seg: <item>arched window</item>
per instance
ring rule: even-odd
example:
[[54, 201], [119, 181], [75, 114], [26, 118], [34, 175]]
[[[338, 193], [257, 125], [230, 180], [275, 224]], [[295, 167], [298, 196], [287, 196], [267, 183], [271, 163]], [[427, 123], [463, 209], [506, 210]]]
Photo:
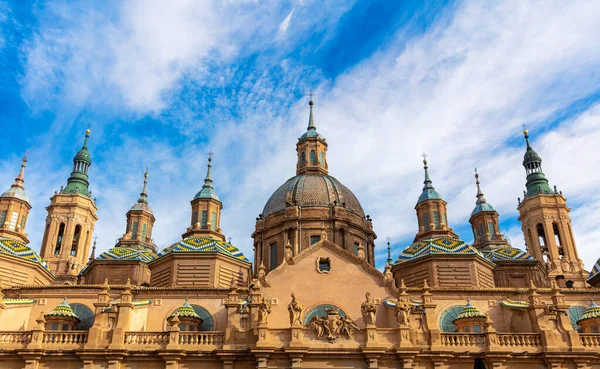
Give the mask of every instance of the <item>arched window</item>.
[[74, 232], [72, 245], [70, 253], [71, 256], [77, 256], [78, 246], [81, 234], [81, 226], [77, 225]]
[[447, 225], [447, 223], [446, 214], [443, 212], [441, 212], [442, 222], [442, 224]]
[[270, 261], [269, 265], [270, 269], [271, 270], [275, 269], [278, 266], [277, 243], [274, 243], [269, 245], [269, 253]]
[[301, 155], [301, 165], [305, 165], [306, 163], [306, 157], [305, 152], [302, 152]]
[[441, 316], [440, 324], [440, 328], [442, 332], [457, 332], [457, 327], [452, 323], [460, 314], [464, 307], [465, 306], [457, 305], [449, 308], [444, 311]]
[[582, 306], [572, 306], [568, 308], [568, 313], [573, 329], [576, 330], [581, 333], [584, 331], [582, 329], [577, 323], [585, 313], [586, 307]]
[[324, 152], [320, 152], [320, 164], [323, 165], [324, 165]]
[[69, 303], [73, 311], [77, 316], [80, 320], [80, 323], [74, 328], [77, 330], [89, 330], [92, 326], [94, 322], [94, 314], [92, 310], [87, 306], [83, 304], [77, 303]]
[[317, 164], [316, 154], [314, 150], [311, 150], [310, 153], [310, 160], [311, 164]]
[[488, 222], [488, 231], [491, 239], [493, 239], [495, 235], [495, 231], [493, 222]]
[[137, 239], [139, 223], [138, 221], [134, 221], [132, 225], [132, 239]]
[[434, 225], [435, 229], [440, 229], [440, 216], [439, 212], [435, 211], [433, 213]]
[[147, 228], [147, 224], [143, 224], [142, 227], [142, 242], [145, 242], [146, 240]]
[[562, 244], [560, 234], [559, 227], [557, 223], [553, 223], [553, 233], [555, 237], [555, 242], [557, 246], [558, 248], [559, 246], [559, 254], [563, 256], [564, 252], [562, 248]]
[[424, 226], [425, 231], [430, 231], [430, 230], [429, 214], [425, 213], [423, 216], [423, 220]]
[[54, 254], [56, 255], [60, 255], [63, 239], [65, 228], [65, 224], [63, 223], [61, 223], [59, 227], [59, 229], [57, 237], [55, 250]]
[[305, 314], [304, 323], [306, 325], [315, 317], [326, 317], [328, 309], [333, 309], [337, 310], [339, 315], [342, 317], [346, 317], [346, 313], [341, 309], [334, 305], [327, 304], [323, 304], [314, 307]]
[[541, 247], [545, 248], [547, 245], [546, 234], [545, 236], [544, 228], [542, 224], [537, 224], [536, 228], [538, 235], [539, 242]]

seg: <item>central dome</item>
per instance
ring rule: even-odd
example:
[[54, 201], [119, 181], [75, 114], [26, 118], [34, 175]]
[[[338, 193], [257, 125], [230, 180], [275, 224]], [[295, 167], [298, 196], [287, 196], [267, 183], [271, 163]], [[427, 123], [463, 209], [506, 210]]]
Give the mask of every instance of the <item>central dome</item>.
[[264, 217], [283, 210], [288, 206], [331, 206], [335, 203], [362, 217], [366, 216], [363, 209], [355, 195], [345, 186], [332, 176], [320, 174], [305, 174], [292, 177], [276, 190], [266, 203], [262, 213]]

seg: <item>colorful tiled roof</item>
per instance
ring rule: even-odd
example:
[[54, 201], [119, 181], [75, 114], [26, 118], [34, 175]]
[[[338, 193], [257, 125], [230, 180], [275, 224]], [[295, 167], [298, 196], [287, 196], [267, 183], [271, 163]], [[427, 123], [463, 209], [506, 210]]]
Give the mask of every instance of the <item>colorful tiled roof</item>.
[[397, 263], [401, 263], [410, 260], [430, 255], [441, 254], [466, 254], [481, 255], [479, 251], [458, 238], [444, 237], [429, 239], [418, 241], [405, 248], [401, 253], [397, 259]]
[[33, 299], [21, 298], [3, 298], [1, 302], [6, 305], [29, 305], [33, 304], [37, 301]]
[[535, 261], [536, 259], [526, 252], [522, 250], [515, 248], [509, 247], [499, 249], [490, 251], [481, 251], [481, 252], [485, 258], [493, 262], [500, 260], [527, 261]]
[[186, 317], [196, 319], [200, 321], [202, 321], [202, 320], [199, 315], [195, 312], [193, 308], [189, 303], [187, 299], [186, 299], [183, 305], [170, 315], [169, 318], [173, 318], [176, 314], [179, 317]]
[[594, 265], [588, 277], [588, 280], [600, 274], [600, 259], [598, 259]]
[[42, 266], [46, 269], [49, 270], [48, 266], [38, 254], [33, 250], [25, 244], [19, 241], [4, 237], [0, 237], [0, 254], [5, 254], [32, 262], [32, 263], [36, 263]]
[[126, 247], [114, 247], [103, 253], [96, 258], [98, 260], [122, 260], [141, 261], [147, 263], [152, 261], [157, 258], [156, 254], [150, 250], [145, 249], [143, 250], [134, 249]]
[[214, 252], [229, 256], [245, 262], [250, 262], [239, 249], [229, 243], [207, 237], [189, 237], [168, 247], [159, 253], [159, 257], [172, 253], [188, 253], [192, 252], [205, 253], [214, 253]]
[[52, 317], [56, 316], [63, 317], [68, 317], [73, 318], [78, 321], [80, 321], [79, 317], [74, 313], [70, 305], [67, 302], [65, 297], [63, 301], [63, 302], [59, 305], [53, 310], [48, 313], [44, 314], [44, 317]]
[[475, 307], [471, 304], [469, 300], [468, 299], [466, 307], [464, 307], [459, 315], [453, 322], [455, 322], [461, 319], [472, 318], [486, 318], [486, 315], [481, 312]]
[[586, 309], [584, 315], [579, 319], [578, 323], [584, 320], [596, 318], [600, 318], [600, 306], [599, 306], [592, 300], [589, 307]]
[[529, 303], [525, 301], [521, 301], [515, 300], [508, 299], [498, 302], [503, 306], [508, 308], [519, 309], [525, 309], [529, 307]]
[[267, 202], [262, 213], [264, 217], [283, 210], [290, 204], [297, 206], [330, 206], [335, 203], [345, 206], [348, 210], [357, 214], [363, 218], [365, 215], [364, 210], [355, 195], [335, 178], [328, 175], [314, 174], [296, 175], [289, 179], [273, 193]]

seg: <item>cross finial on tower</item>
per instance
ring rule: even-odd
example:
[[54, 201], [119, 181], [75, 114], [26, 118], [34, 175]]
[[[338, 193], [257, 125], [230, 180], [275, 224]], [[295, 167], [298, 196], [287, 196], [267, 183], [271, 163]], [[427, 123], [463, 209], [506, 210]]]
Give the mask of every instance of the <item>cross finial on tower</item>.
[[207, 153], [209, 157], [209, 159], [212, 159], [212, 157], [214, 154], [215, 153], [211, 151], [213, 150], [209, 150], [209, 152]]
[[230, 236], [229, 238], [228, 236], [228, 243], [231, 244], [232, 243], [232, 239], [234, 239]]
[[422, 156], [424, 161], [426, 161], [426, 159], [428, 156], [424, 151], [423, 154], [420, 156]]

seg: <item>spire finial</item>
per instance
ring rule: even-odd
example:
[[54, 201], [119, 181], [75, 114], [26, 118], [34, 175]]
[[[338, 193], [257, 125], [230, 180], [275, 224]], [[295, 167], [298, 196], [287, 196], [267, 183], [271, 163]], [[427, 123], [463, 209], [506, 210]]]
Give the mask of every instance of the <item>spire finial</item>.
[[486, 203], [486, 199], [485, 199], [480, 187], [479, 176], [477, 169], [476, 167], [475, 169], [475, 176], [477, 188], [477, 192], [476, 199], [477, 197], [476, 205], [483, 204], [481, 203]]
[[92, 251], [90, 256], [89, 258], [89, 262], [93, 261], [95, 258], [95, 253], [97, 241], [98, 236], [95, 236], [94, 239], [92, 247]]
[[390, 238], [389, 236], [386, 238], [387, 242], [387, 254], [388, 252], [387, 263], [390, 265], [392, 265], [393, 259], [392, 261], [391, 253]]
[[212, 156], [215, 154], [211, 151], [209, 151], [208, 154], [208, 163], [207, 168], [208, 166], [207, 172], [204, 183], [203, 188], [213, 188], [212, 181], [211, 173], [212, 163]]
[[15, 179], [15, 180], [14, 184], [10, 187], [17, 187], [23, 189], [24, 189], [24, 173], [27, 161], [27, 155], [26, 153], [22, 160], [21, 167], [18, 175]]
[[87, 128], [85, 132], [85, 138], [84, 143], [82, 149], [87, 149], [87, 143], [91, 132], [90, 127], [91, 129], [91, 124], [88, 123]]
[[429, 176], [428, 170], [427, 159], [426, 159], [428, 156], [424, 151], [422, 155], [424, 167], [425, 177], [423, 191], [428, 190], [432, 190], [435, 188], [432, 186], [432, 182]]
[[138, 201], [138, 203], [142, 203], [146, 204], [148, 203], [147, 198], [147, 179], [149, 174], [148, 172], [148, 168], [147, 166], [145, 172], [144, 177], [143, 188], [139, 198]]
[[522, 124], [523, 132], [524, 136], [526, 141], [527, 149], [532, 149], [529, 142], [528, 138], [529, 138], [528, 134], [528, 130], [526, 128], [525, 124]]
[[311, 90], [307, 96], [311, 97], [310, 98], [309, 103], [308, 103], [310, 111], [309, 114], [309, 121], [308, 125], [307, 130], [316, 130], [316, 127], [314, 123], [313, 110], [314, 101], [313, 100], [313, 96], [317, 96]]

